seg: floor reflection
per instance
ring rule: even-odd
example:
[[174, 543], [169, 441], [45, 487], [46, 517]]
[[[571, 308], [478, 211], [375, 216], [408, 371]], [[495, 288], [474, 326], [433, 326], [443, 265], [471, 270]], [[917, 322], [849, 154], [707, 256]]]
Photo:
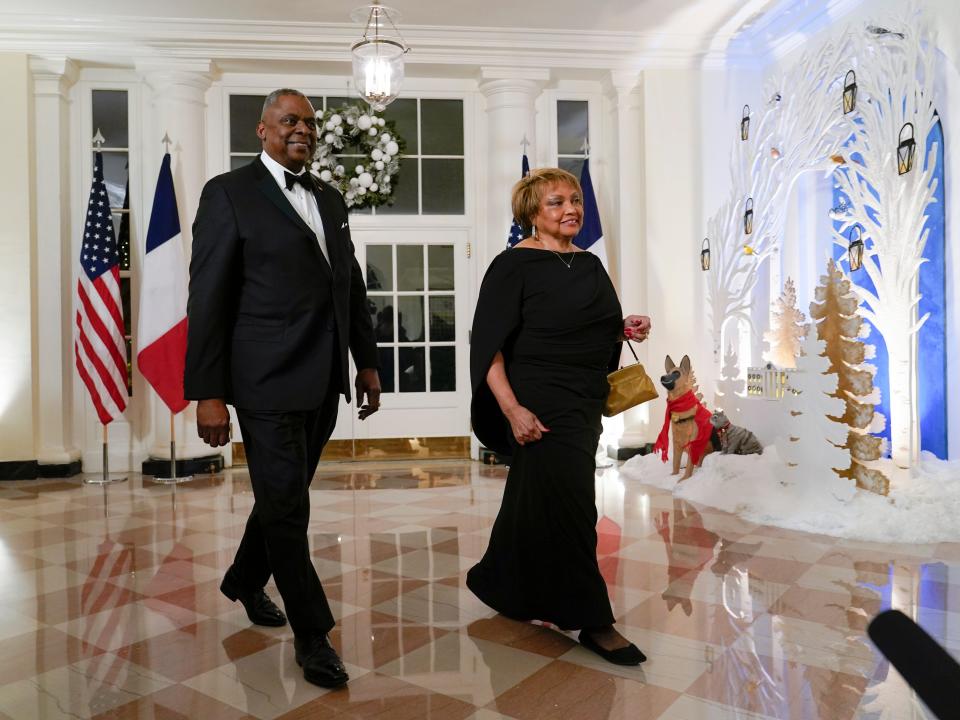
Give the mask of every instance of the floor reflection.
[[310, 551], [339, 622], [333, 636], [353, 679], [346, 690], [330, 693], [305, 683], [293, 659], [290, 628], [253, 628], [241, 608], [218, 593], [219, 580], [230, 562], [254, 499], [243, 469], [172, 488], [140, 480], [97, 489], [70, 479], [0, 484], [0, 718], [292, 718], [296, 717], [497, 718], [824, 718], [926, 718], [923, 706], [865, 636], [870, 617], [890, 606], [906, 612], [955, 655], [960, 649], [960, 544], [893, 546], [845, 541], [757, 525], [620, 478], [615, 469], [597, 474], [598, 558], [620, 628], [651, 658], [640, 669], [611, 666], [579, 646], [574, 634], [498, 616], [465, 589], [465, 573], [482, 555], [501, 499], [505, 468], [465, 462], [419, 460], [406, 463], [324, 464], [311, 487]]

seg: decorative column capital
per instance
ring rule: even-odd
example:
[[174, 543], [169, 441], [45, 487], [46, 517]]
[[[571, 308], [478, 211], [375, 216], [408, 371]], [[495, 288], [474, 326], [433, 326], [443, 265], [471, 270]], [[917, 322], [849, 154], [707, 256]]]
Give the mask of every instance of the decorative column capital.
[[77, 65], [74, 61], [65, 56], [51, 57], [30, 56], [29, 61], [30, 72], [33, 78], [35, 96], [56, 96], [65, 97], [70, 87], [76, 82], [79, 72]]
[[482, 67], [480, 75], [479, 91], [487, 98], [487, 112], [498, 109], [515, 108], [532, 109], [533, 104], [550, 77], [549, 69], [532, 68]]
[[639, 95], [638, 91], [642, 80], [642, 71], [636, 70], [611, 70], [609, 76], [609, 85], [616, 97], [618, 109], [626, 109], [637, 106], [639, 102]]
[[204, 101], [204, 94], [211, 84], [216, 74], [216, 66], [211, 60], [204, 60], [162, 58], [137, 59], [135, 66], [137, 72], [158, 97], [189, 102], [202, 105]]
[[519, 80], [521, 84], [525, 81], [541, 84], [545, 84], [550, 78], [550, 71], [546, 68], [527, 68], [496, 66], [483, 66], [480, 70], [480, 75], [481, 81], [496, 80]]

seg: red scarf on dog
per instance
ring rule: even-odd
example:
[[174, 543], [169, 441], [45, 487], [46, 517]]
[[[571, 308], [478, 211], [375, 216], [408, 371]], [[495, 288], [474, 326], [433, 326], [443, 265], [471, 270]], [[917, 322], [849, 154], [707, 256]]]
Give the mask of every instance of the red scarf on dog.
[[663, 462], [667, 462], [668, 454], [671, 413], [678, 412], [684, 412], [696, 407], [698, 408], [693, 421], [697, 423], [698, 431], [697, 435], [681, 452], [685, 449], [689, 450], [690, 461], [696, 466], [704, 454], [707, 444], [710, 440], [711, 430], [710, 418], [712, 414], [699, 402], [692, 390], [672, 400], [668, 400], [664, 423], [653, 450], [660, 454]]

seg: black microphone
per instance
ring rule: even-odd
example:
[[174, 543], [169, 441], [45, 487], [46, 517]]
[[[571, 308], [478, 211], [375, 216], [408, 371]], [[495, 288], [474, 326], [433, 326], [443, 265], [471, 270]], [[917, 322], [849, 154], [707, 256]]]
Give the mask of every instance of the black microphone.
[[957, 720], [960, 716], [960, 664], [925, 631], [911, 619], [898, 610], [888, 610], [875, 617], [868, 626], [868, 633], [870, 638], [932, 712], [941, 720]]

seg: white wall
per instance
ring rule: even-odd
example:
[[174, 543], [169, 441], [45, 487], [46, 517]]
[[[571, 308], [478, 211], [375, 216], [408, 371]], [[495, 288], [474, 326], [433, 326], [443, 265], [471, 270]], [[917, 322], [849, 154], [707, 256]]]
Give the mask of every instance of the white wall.
[[[668, 353], [677, 363], [684, 354], [689, 354], [703, 387], [702, 371], [711, 366], [709, 344], [700, 340], [706, 331], [704, 289], [699, 269], [699, 255], [704, 225], [701, 176], [703, 165], [701, 142], [701, 124], [705, 118], [700, 91], [700, 76], [697, 69], [645, 70], [643, 77], [645, 220], [646, 266], [642, 271], [646, 274], [648, 308], [624, 308], [628, 312], [644, 312], [652, 317], [653, 330], [647, 343], [648, 369], [654, 377], [659, 377]], [[666, 399], [662, 398], [650, 405], [649, 441], [655, 440], [663, 417]], [[632, 162], [632, 158], [622, 158], [622, 162]]]
[[32, 220], [33, 154], [31, 83], [27, 56], [19, 54], [0, 54], [0, 95], [4, 100], [4, 172], [0, 174], [0, 272], [0, 406], [0, 461], [35, 460], [34, 435], [34, 332], [35, 300], [33, 291], [35, 230]]

